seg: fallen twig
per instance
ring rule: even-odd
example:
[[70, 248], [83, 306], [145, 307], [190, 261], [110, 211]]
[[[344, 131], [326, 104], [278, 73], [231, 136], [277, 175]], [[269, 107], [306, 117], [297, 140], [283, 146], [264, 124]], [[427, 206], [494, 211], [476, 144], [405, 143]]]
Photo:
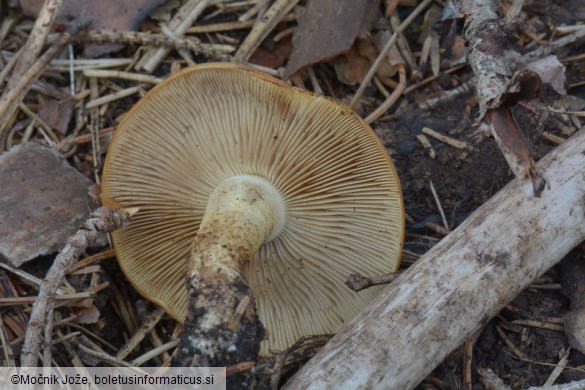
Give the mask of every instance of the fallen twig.
[[157, 84], [163, 81], [163, 79], [148, 75], [136, 73], [120, 71], [108, 70], [92, 70], [88, 69], [83, 71], [84, 77], [107, 78], [118, 78], [137, 82], [142, 83], [148, 83]]
[[406, 72], [405, 65], [399, 65], [399, 83], [390, 96], [373, 112], [365, 118], [365, 122], [369, 124], [376, 120], [382, 115], [401, 97], [404, 92], [406, 88]]
[[535, 164], [520, 130], [513, 119], [509, 107], [504, 104], [502, 97], [508, 90], [508, 83], [513, 74], [512, 64], [509, 58], [504, 54], [507, 35], [500, 24], [500, 17], [496, 9], [496, 3], [484, 0], [467, 0], [462, 3], [462, 10], [466, 18], [464, 35], [468, 46], [468, 61], [475, 75], [476, 89], [480, 110], [478, 118], [478, 122], [486, 121], [491, 132], [514, 174], [518, 178], [524, 183], [524, 188], [527, 198], [538, 197], [544, 188], [545, 179], [535, 170]]
[[[4, 269], [12, 274], [18, 278], [25, 284], [34, 288], [35, 289], [39, 289], [42, 281], [36, 277], [26, 272], [7, 263], [0, 261], [0, 268]], [[65, 288], [59, 288], [57, 291], [58, 294], [67, 294], [72, 292], [71, 289]], [[22, 299], [25, 297], [14, 297], [10, 299]], [[7, 299], [6, 297], [2, 299]], [[1, 302], [0, 306], [2, 306]]]
[[550, 54], [555, 50], [568, 45], [585, 39], [585, 28], [578, 30], [571, 34], [563, 37], [557, 40], [552, 42], [548, 45], [539, 47], [539, 48], [522, 56], [520, 60], [520, 64], [526, 64], [541, 58], [545, 57]]
[[142, 355], [131, 361], [131, 364], [135, 366], [140, 366], [155, 357], [161, 354], [174, 348], [179, 344], [179, 340], [175, 339], [168, 342], [160, 346], [148, 351]]
[[[473, 90], [474, 86], [474, 80], [469, 80], [452, 89], [446, 91], [442, 93], [438, 96], [427, 100], [420, 104], [419, 108], [422, 110], [430, 110], [434, 108], [440, 104], [443, 104], [454, 99], [463, 94], [465, 94]], [[409, 92], [408, 89], [405, 94]]]
[[2, 316], [0, 316], [0, 346], [3, 352], [3, 358], [6, 366], [11, 367], [15, 367], [16, 363], [13, 357], [13, 352], [9, 340]]
[[115, 92], [114, 93], [90, 100], [86, 105], [86, 109], [91, 109], [110, 102], [121, 99], [128, 96], [132, 95], [136, 93], [146, 86], [141, 84], [136, 86], [135, 86]]
[[82, 42], [125, 44], [139, 44], [147, 46], [159, 47], [178, 50], [187, 50], [213, 60], [222, 61], [229, 61], [233, 59], [227, 54], [234, 50], [232, 46], [201, 43], [199, 39], [195, 38], [170, 38], [162, 34], [157, 34], [141, 32], [101, 30], [88, 30], [80, 33], [76, 40]]
[[357, 292], [373, 286], [385, 284], [389, 284], [399, 276], [400, 272], [396, 272], [387, 274], [369, 277], [362, 275], [358, 273], [354, 273], [350, 275], [345, 283], [349, 288]]
[[436, 204], [441, 216], [445, 231], [448, 233], [450, 230], [449, 224], [448, 223], [441, 203], [439, 198], [432, 181], [429, 181], [431, 191]]
[[119, 359], [106, 353], [101, 351], [97, 351], [84, 345], [85, 344], [78, 343], [77, 347], [80, 353], [88, 355], [101, 361], [106, 362], [114, 366], [123, 367], [135, 367], [136, 365], [127, 362], [121, 359]]
[[[175, 38], [169, 40], [177, 40], [183, 36], [187, 30], [202, 13], [209, 4], [210, 4], [211, 0], [188, 0], [179, 10], [169, 24], [169, 29], [175, 34]], [[167, 55], [171, 49], [165, 48], [156, 48], [148, 50], [137, 64], [135, 68], [139, 70], [143, 69], [149, 73], [153, 72]]]
[[[256, 21], [254, 20], [249, 20], [242, 22], [228, 22], [209, 24], [197, 26], [190, 27], [187, 31], [189, 33], [196, 34], [216, 32], [229, 31], [241, 29], [245, 29], [253, 27]], [[286, 22], [295, 21], [296, 17], [294, 13], [290, 13], [281, 19], [282, 22]]]
[[427, 127], [423, 127], [422, 130], [423, 133], [436, 139], [446, 144], [456, 148], [461, 149], [473, 150], [473, 147], [464, 141], [458, 140], [440, 133], [432, 129]]
[[39, 12], [32, 30], [25, 44], [22, 49], [22, 54], [15, 65], [13, 73], [8, 85], [7, 89], [15, 88], [23, 74], [35, 63], [45, 43], [53, 22], [60, 7], [63, 0], [45, 0], [42, 7]]
[[40, 75], [52, 59], [59, 54], [65, 45], [71, 38], [70, 34], [65, 33], [61, 37], [61, 39], [40, 56], [36, 62], [26, 70], [23, 74], [18, 77], [14, 83], [16, 73], [13, 72], [11, 79], [0, 100], [0, 153], [6, 149], [6, 142], [8, 134], [8, 130], [7, 126], [10, 118], [13, 114], [24, 97], [27, 94], [33, 83]]
[[69, 239], [66, 245], [58, 255], [40, 286], [40, 290], [33, 306], [22, 349], [21, 360], [21, 367], [33, 367], [37, 365], [37, 357], [41, 344], [41, 334], [47, 320], [48, 307], [52, 305], [57, 290], [61, 284], [65, 273], [88, 247], [95, 243], [100, 234], [112, 231], [126, 225], [130, 217], [135, 211], [116, 210], [104, 207], [93, 212], [77, 233]]
[[549, 386], [553, 385], [562, 373], [566, 368], [569, 361], [569, 357], [571, 350], [570, 346], [567, 350], [562, 353], [560, 360], [545, 382], [544, 386]]
[[479, 330], [474, 334], [467, 339], [464, 344], [463, 365], [463, 390], [472, 390], [473, 386], [472, 379], [473, 353], [473, 349], [483, 330]]
[[273, 29], [296, 5], [300, 0], [276, 0], [271, 7], [267, 10], [262, 18], [256, 21], [252, 29], [244, 41], [240, 46], [234, 57], [238, 61], [246, 61], [249, 59], [253, 52]]
[[[4, 81], [13, 69], [23, 52], [23, 48], [20, 48], [8, 61], [0, 72], [0, 87], [4, 82]], [[2, 52], [2, 56], [4, 56], [4, 52]]]
[[[435, 80], [436, 80], [438, 76], [433, 75], [426, 78], [415, 84], [408, 87], [404, 92], [404, 95], [409, 94], [425, 85], [429, 84]], [[446, 75], [451, 74], [462, 69], [467, 65], [465, 64], [458, 64], [448, 69], [443, 71], [442, 73]], [[445, 92], [449, 94], [449, 91]], [[457, 89], [459, 88], [454, 88]]]
[[165, 313], [163, 309], [157, 308], [146, 321], [142, 325], [138, 330], [126, 344], [120, 349], [116, 355], [116, 358], [123, 359], [134, 350], [135, 347], [144, 339], [145, 335], [153, 329], [163, 316]]
[[525, 361], [529, 360], [527, 356], [521, 351], [507, 335], [504, 331], [501, 326], [495, 326], [496, 330], [498, 334], [504, 343], [517, 358], [521, 360]]

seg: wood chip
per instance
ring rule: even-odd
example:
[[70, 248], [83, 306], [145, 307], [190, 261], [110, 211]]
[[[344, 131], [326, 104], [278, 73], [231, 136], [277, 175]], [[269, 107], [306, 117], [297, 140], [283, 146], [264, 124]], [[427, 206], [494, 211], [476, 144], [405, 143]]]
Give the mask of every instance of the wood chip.
[[416, 136], [416, 137], [423, 146], [427, 152], [429, 156], [433, 159], [436, 157], [436, 153], [429, 140], [424, 134], [420, 134]]
[[457, 140], [453, 138], [443, 134], [439, 133], [432, 129], [427, 127], [423, 127], [422, 130], [423, 133], [436, 139], [444, 143], [459, 149], [464, 149], [473, 150], [473, 147], [467, 143], [463, 141]]

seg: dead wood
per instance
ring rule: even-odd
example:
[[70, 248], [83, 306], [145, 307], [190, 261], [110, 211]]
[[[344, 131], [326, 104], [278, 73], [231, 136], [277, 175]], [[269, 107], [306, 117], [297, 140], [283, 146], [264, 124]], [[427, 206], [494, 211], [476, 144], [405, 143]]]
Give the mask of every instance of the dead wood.
[[357, 90], [350, 103], [350, 107], [355, 107], [371, 80], [373, 79], [376, 72], [398, 39], [398, 35], [404, 31], [410, 24], [425, 8], [432, 1], [428, 0], [424, 0], [400, 25], [394, 32], [381, 51]]
[[295, 7], [299, 0], [277, 0], [272, 5], [264, 14], [261, 19], [257, 20], [249, 34], [240, 46], [234, 57], [238, 61], [246, 61], [249, 59], [253, 52], [283, 18]]
[[367, 0], [363, 1], [347, 0], [340, 1], [319, 1], [307, 3], [307, 8], [300, 19], [298, 27], [294, 30], [292, 52], [283, 74], [283, 79], [288, 79], [302, 69], [334, 58], [350, 50], [357, 36], [364, 28], [367, 22], [368, 12], [379, 7], [379, 2]]
[[11, 78], [9, 80], [0, 100], [0, 153], [6, 149], [7, 127], [7, 122], [34, 82], [40, 75], [50, 60], [54, 58], [60, 51], [64, 44], [69, 41], [70, 36], [66, 33], [61, 40], [54, 45], [37, 60], [38, 57], [45, 43], [53, 21], [61, 5], [62, 0], [45, 0], [29, 36], [18, 57], [12, 65], [13, 67]]
[[42, 7], [39, 12], [33, 28], [23, 48], [23, 51], [15, 66], [13, 75], [8, 84], [8, 89], [15, 88], [17, 83], [22, 75], [37, 59], [45, 43], [53, 22], [62, 4], [62, 0], [45, 0]]
[[351, 274], [345, 282], [348, 287], [357, 292], [373, 286], [384, 284], [389, 284], [397, 278], [400, 273], [396, 272], [392, 273], [369, 277], [356, 273]]
[[335, 337], [285, 385], [285, 389], [316, 388], [364, 388], [411, 389], [421, 381], [453, 350], [458, 347], [526, 287], [585, 239], [585, 178], [582, 168], [585, 164], [585, 129], [581, 131], [543, 158], [537, 167], [548, 179], [548, 186], [540, 198], [526, 199], [521, 189], [522, 182], [514, 180], [475, 212], [460, 226], [423, 256], [410, 268], [402, 274], [363, 312]]
[[184, 50], [188, 50], [196, 54], [200, 54], [212, 60], [228, 62], [232, 60], [231, 56], [219, 50], [222, 45], [213, 45], [201, 43], [200, 39], [192, 38], [170, 38], [161, 34], [127, 31], [95, 30], [87, 30], [82, 32], [74, 39], [78, 42], [110, 43], [119, 44], [139, 44], [147, 46], [162, 47], [169, 49]]

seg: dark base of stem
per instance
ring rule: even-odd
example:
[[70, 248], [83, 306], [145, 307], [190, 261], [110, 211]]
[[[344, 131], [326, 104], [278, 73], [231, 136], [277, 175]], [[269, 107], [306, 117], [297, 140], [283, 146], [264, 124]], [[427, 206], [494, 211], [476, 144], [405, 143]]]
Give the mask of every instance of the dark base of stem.
[[[223, 328], [217, 329], [207, 332], [201, 332], [195, 324], [185, 323], [183, 334], [175, 360], [173, 365], [185, 366], [230, 367], [242, 362], [256, 362], [260, 346], [260, 342], [264, 335], [264, 329], [259, 321], [246, 321], [235, 331]], [[239, 389], [262, 388], [255, 370], [248, 370], [243, 372], [239, 372], [227, 377], [227, 389]], [[212, 355], [196, 347], [202, 339], [217, 345]]]
[[[229, 375], [230, 367], [246, 362], [257, 362], [260, 344], [265, 336], [265, 330], [256, 313], [255, 304], [250, 289], [242, 279], [227, 283], [220, 287], [216, 283], [213, 287], [194, 276], [189, 282], [190, 298], [189, 310], [180, 342], [173, 365], [185, 367], [228, 367], [227, 389], [259, 389], [266, 388], [253, 366], [243, 371], [235, 370], [235, 374]], [[211, 329], [205, 329], [201, 325], [211, 313], [229, 314], [221, 325]], [[233, 318], [237, 305], [244, 299], [250, 299], [248, 304], [238, 321], [233, 324]], [[226, 299], [227, 293], [233, 299]], [[219, 301], [220, 296], [226, 300]]]

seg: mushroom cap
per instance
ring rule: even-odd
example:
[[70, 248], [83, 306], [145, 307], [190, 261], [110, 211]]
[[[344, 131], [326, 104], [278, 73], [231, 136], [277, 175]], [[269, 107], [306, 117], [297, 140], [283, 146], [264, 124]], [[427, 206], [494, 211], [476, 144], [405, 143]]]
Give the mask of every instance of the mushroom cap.
[[382, 287], [373, 287], [357, 293], [347, 287], [344, 282], [351, 273], [376, 275], [395, 271], [399, 266], [404, 234], [404, 213], [399, 179], [389, 155], [370, 127], [346, 106], [332, 99], [291, 87], [281, 81], [241, 65], [210, 63], [187, 68], [153, 88], [132, 108], [119, 125], [107, 154], [102, 187], [104, 205], [140, 208], [129, 226], [113, 233], [113, 240], [120, 266], [130, 282], [143, 296], [159, 305], [178, 321], [183, 321], [187, 310], [188, 296], [185, 279], [188, 255], [211, 193], [221, 183], [233, 176], [248, 174], [265, 178], [280, 192], [286, 207], [286, 222], [281, 234], [263, 245], [249, 263], [243, 265], [243, 272], [256, 299], [258, 314], [269, 335], [261, 350], [286, 349], [303, 336], [336, 332], [356, 315], [380, 292]]

